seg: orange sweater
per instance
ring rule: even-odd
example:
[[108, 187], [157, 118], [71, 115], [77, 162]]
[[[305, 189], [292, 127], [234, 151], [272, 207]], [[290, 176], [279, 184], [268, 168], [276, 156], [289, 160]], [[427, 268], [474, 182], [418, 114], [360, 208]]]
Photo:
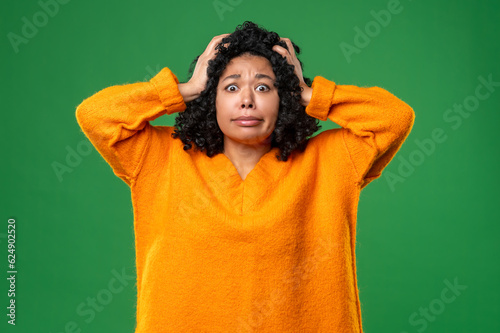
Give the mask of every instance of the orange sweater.
[[414, 112], [409, 106], [384, 89], [339, 85], [320, 77], [314, 78], [312, 99], [306, 110], [307, 114], [322, 120], [330, 119], [343, 128], [324, 131], [311, 139], [304, 153], [293, 153], [286, 163], [275, 158], [277, 147], [266, 153], [243, 181], [229, 159], [222, 153], [211, 158], [193, 149], [184, 152], [182, 142], [171, 137], [173, 126], [152, 126], [147, 122], [163, 115], [184, 111], [185, 105], [177, 87], [178, 80], [167, 67], [149, 81], [109, 87], [84, 100], [76, 112], [78, 122], [85, 133], [116, 174], [130, 186], [134, 212], [137, 282], [137, 333], [178, 332], [362, 332], [361, 311], [356, 278], [355, 245], [357, 206], [361, 189], [380, 175], [408, 135], [414, 122]]

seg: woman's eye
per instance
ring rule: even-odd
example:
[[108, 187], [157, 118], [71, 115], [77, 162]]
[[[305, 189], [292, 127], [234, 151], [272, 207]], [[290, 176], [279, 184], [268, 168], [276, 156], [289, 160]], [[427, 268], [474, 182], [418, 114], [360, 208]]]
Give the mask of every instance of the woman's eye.
[[228, 86], [227, 85], [226, 90], [229, 91], [233, 92], [237, 90], [237, 86], [233, 84]]
[[262, 92], [270, 90], [270, 88], [266, 85], [262, 84], [258, 86], [257, 89], [257, 90]]

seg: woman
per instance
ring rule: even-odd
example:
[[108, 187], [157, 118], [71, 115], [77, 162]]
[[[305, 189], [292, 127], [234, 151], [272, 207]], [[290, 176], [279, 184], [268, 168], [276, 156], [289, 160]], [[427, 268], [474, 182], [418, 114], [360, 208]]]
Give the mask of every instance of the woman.
[[[300, 50], [288, 40], [246, 21], [231, 34], [214, 37], [196, 63], [193, 74], [188, 82], [181, 84], [169, 69], [165, 68], [148, 82], [109, 87], [82, 102], [77, 111], [77, 119], [84, 132], [120, 178], [130, 186], [134, 211], [137, 281], [137, 332], [362, 332], [361, 314], [356, 275], [355, 255], [356, 215], [360, 191], [381, 173], [405, 140], [414, 122], [414, 111], [407, 105], [384, 89], [340, 85], [319, 76], [312, 82], [302, 76], [301, 64], [294, 53]], [[165, 114], [178, 113], [175, 126], [152, 126], [148, 122]], [[328, 119], [342, 126], [310, 137], [318, 129], [317, 122]]]

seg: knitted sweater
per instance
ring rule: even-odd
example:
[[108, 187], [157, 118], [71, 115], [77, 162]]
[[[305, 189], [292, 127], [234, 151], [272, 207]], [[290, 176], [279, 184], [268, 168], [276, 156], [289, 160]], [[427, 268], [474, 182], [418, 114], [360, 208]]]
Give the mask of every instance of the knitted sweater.
[[86, 135], [118, 176], [129, 185], [133, 201], [137, 281], [137, 316], [136, 333], [181, 332], [362, 332], [361, 309], [357, 285], [355, 251], [357, 207], [361, 189], [379, 176], [405, 140], [414, 122], [414, 112], [409, 106], [384, 89], [339, 85], [319, 76], [314, 79], [312, 99], [305, 111], [319, 120], [329, 119], [343, 127], [324, 131], [310, 139], [304, 152], [291, 154], [287, 162], [276, 160], [277, 147], [265, 154], [243, 181], [230, 159], [222, 153], [208, 158], [205, 153], [193, 150], [184, 151], [182, 141], [171, 137], [173, 126], [151, 126], [150, 121], [165, 114], [184, 111], [185, 104], [177, 87], [178, 79], [167, 67], [149, 81], [109, 87], [84, 100], [76, 111], [77, 120]]

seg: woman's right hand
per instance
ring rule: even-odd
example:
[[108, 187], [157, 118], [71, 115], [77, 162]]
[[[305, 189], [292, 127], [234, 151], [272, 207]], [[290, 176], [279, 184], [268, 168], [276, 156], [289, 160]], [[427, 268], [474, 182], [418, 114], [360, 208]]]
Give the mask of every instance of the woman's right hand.
[[213, 37], [211, 41], [208, 45], [204, 52], [200, 55], [198, 59], [192, 76], [190, 80], [186, 83], [182, 83], [178, 84], [179, 90], [185, 102], [189, 102], [199, 97], [200, 93], [205, 89], [208, 78], [207, 73], [208, 61], [215, 58], [216, 54], [216, 46], [221, 42], [223, 38], [228, 36], [230, 34], [225, 34]]

